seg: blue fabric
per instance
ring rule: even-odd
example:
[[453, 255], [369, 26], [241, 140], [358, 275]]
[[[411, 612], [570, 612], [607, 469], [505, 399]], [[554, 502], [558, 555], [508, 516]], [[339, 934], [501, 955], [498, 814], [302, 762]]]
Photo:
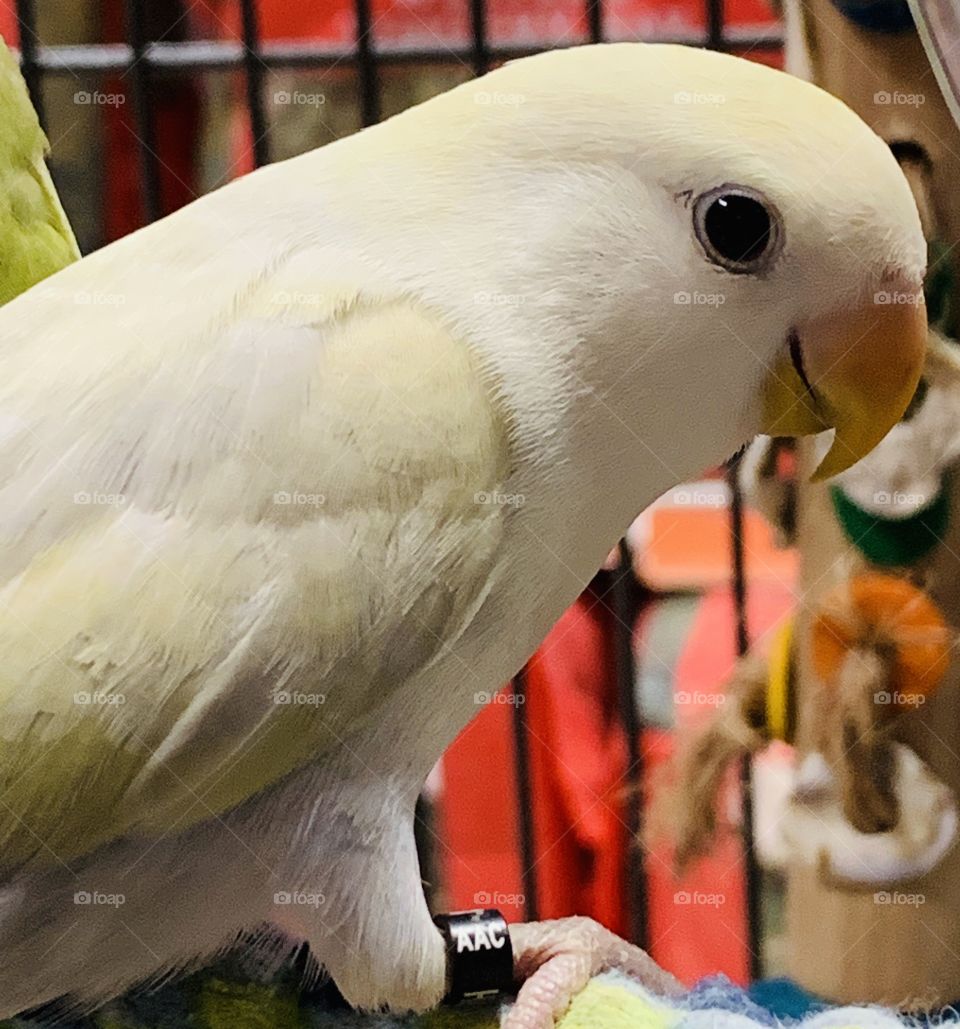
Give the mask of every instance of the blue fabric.
[[[832, 1009], [832, 1005], [802, 987], [788, 977], [761, 980], [753, 984], [748, 991], [749, 998], [776, 1020], [787, 1022], [802, 1020], [818, 1012]], [[909, 1024], [919, 1029], [960, 1022], [960, 1000], [924, 1014], [909, 1015]]]
[[694, 985], [682, 1003], [682, 1007], [691, 1010], [725, 1011], [742, 1015], [761, 1025], [773, 1026], [777, 1023], [774, 1015], [767, 1007], [755, 1002], [748, 993], [730, 981], [726, 976], [716, 975], [702, 980]]
[[761, 980], [753, 984], [747, 992], [754, 1003], [767, 1011], [774, 1018], [782, 1020], [800, 1020], [815, 1012], [825, 1009], [829, 1005], [787, 977]]

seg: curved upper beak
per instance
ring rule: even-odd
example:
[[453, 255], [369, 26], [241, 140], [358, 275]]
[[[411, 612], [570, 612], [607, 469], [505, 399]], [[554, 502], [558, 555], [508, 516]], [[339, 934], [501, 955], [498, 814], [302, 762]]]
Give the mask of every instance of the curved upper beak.
[[828, 317], [814, 319], [801, 326], [769, 375], [764, 390], [764, 434], [796, 437], [835, 428], [834, 443], [812, 477], [816, 481], [827, 479], [850, 467], [877, 445], [902, 416], [915, 391], [923, 367], [927, 335], [926, 313], [922, 293], [879, 293], [876, 303]]

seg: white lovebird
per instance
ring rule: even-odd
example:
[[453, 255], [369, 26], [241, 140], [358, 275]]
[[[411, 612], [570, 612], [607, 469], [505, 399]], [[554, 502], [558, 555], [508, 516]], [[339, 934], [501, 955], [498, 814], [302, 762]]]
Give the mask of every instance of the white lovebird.
[[[286, 945], [265, 926], [280, 925], [306, 941], [352, 1004], [422, 1010], [445, 992], [445, 951], [424, 901], [413, 837], [413, 805], [427, 772], [487, 694], [517, 672], [635, 515], [668, 487], [724, 459], [758, 432], [793, 434], [837, 428], [825, 474], [854, 462], [895, 424], [916, 387], [926, 332], [920, 292], [926, 249], [909, 187], [885, 145], [844, 105], [809, 84], [730, 56], [672, 46], [618, 44], [548, 53], [511, 64], [341, 142], [250, 175], [73, 265], [0, 309], [0, 1016], [53, 1000], [86, 1009], [134, 984], [198, 965], [248, 931], [269, 963]], [[585, 922], [512, 930], [519, 974], [530, 975], [512, 1024], [546, 1025], [589, 971], [611, 963], [644, 970], [646, 958]], [[879, 292], [906, 302], [875, 304]]]

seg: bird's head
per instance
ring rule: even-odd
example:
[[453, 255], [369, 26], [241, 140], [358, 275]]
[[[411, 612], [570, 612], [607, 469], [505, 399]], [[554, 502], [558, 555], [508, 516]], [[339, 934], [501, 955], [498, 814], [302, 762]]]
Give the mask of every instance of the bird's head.
[[[617, 44], [553, 52], [513, 63], [454, 92], [473, 104], [451, 113], [450, 136], [475, 166], [485, 151], [499, 180], [534, 181], [523, 211], [523, 246], [536, 254], [541, 279], [595, 307], [607, 307], [628, 348], [643, 336], [643, 352], [618, 351], [618, 376], [629, 378], [633, 369], [675, 384], [684, 373], [697, 388], [696, 404], [687, 405], [692, 420], [702, 408], [705, 429], [735, 409], [744, 438], [757, 431], [785, 437], [836, 429], [834, 443], [817, 476], [833, 476], [866, 454], [900, 418], [915, 391], [925, 351], [926, 323], [922, 286], [927, 251], [912, 193], [890, 150], [847, 106], [818, 88], [771, 68], [725, 55], [680, 46]], [[507, 246], [499, 247], [497, 261], [511, 261]]]
[[[748, 353], [760, 378], [756, 411], [761, 431], [772, 436], [800, 436], [835, 429], [833, 445], [815, 473], [818, 480], [836, 475], [868, 453], [901, 418], [917, 387], [928, 335], [923, 290], [926, 247], [912, 193], [889, 149], [850, 110], [808, 84], [763, 70], [754, 86], [757, 94], [734, 96], [729, 114], [700, 112], [698, 159], [692, 168], [677, 169], [676, 216], [686, 239], [678, 274], [691, 282], [681, 293], [705, 337]], [[711, 327], [698, 309], [716, 298]]]

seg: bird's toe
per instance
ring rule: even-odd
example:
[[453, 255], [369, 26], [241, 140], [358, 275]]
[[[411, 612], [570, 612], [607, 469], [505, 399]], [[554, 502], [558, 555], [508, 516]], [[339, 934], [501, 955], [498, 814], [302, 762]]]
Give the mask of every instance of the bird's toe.
[[522, 983], [516, 1002], [505, 1017], [502, 1029], [551, 1029], [578, 992], [583, 989], [594, 975], [607, 970], [619, 970], [660, 995], [675, 995], [683, 990], [678, 981], [662, 969], [640, 948], [625, 941], [592, 919], [575, 917], [542, 922], [511, 925], [515, 975]]

